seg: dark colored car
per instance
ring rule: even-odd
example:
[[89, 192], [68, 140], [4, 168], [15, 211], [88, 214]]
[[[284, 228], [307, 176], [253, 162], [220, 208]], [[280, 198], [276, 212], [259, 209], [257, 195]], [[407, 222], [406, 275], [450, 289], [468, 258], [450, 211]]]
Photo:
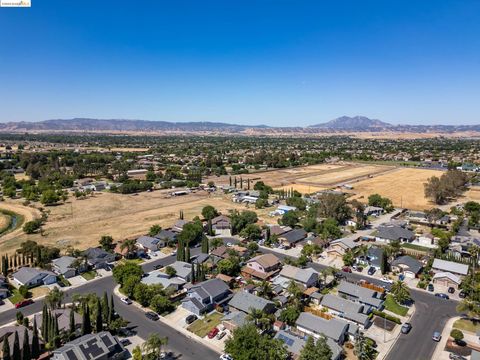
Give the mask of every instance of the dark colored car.
[[29, 305], [34, 303], [35, 302], [31, 299], [26, 299], [28, 300], [23, 300], [15, 304], [15, 308], [21, 308]]
[[466, 292], [464, 292], [463, 290], [459, 292], [459, 297], [463, 299], [464, 298], [467, 296]]
[[447, 291], [449, 292], [447, 293], [454, 294], [455, 293], [455, 289], [453, 287], [449, 287]]
[[412, 325], [409, 323], [404, 323], [401, 328], [401, 332], [404, 334], [408, 334], [412, 328]]
[[370, 267], [368, 270], [368, 275], [372, 275], [375, 274], [376, 270], [374, 267]]
[[449, 300], [449, 296], [447, 294], [441, 293], [436, 293], [435, 296], [446, 300]]
[[150, 312], [148, 312], [144, 315], [149, 319], [153, 321], [155, 321], [159, 320], [159, 315], [154, 312], [148, 311]]
[[156, 270], [160, 269], [164, 266], [160, 265], [155, 265], [154, 268]]
[[350, 267], [346, 266], [344, 266], [343, 268], [342, 266], [342, 271], [348, 273], [352, 273], [352, 271]]
[[429, 292], [433, 292], [434, 291], [434, 287], [433, 284], [429, 283], [427, 287], [427, 289]]
[[214, 327], [208, 334], [208, 338], [211, 339], [212, 339], [218, 334], [219, 330], [217, 327]]
[[187, 316], [185, 320], [186, 323], [189, 324], [193, 323], [196, 319], [197, 321], [197, 316], [192, 314], [192, 315]]

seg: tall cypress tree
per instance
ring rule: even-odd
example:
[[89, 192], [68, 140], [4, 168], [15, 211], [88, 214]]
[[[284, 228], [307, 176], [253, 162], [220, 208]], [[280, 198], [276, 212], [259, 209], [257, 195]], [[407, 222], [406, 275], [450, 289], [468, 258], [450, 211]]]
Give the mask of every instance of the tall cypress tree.
[[29, 336], [27, 328], [25, 328], [24, 333], [23, 345], [22, 354], [22, 360], [31, 360], [31, 354], [30, 345]]
[[84, 304], [83, 314], [82, 329], [82, 335], [86, 335], [91, 333], [92, 330], [91, 327], [90, 313], [88, 304]]
[[185, 257], [184, 262], [186, 262], [190, 263], [191, 259], [190, 254], [190, 248], [187, 243], [186, 248]]
[[185, 250], [184, 244], [182, 240], [180, 240], [178, 241], [177, 256], [177, 261], [184, 261], [184, 248]]
[[111, 294], [110, 300], [109, 315], [108, 320], [108, 324], [110, 325], [112, 321], [113, 321], [115, 317], [115, 313], [114, 302], [113, 294]]
[[6, 335], [4, 338], [2, 352], [2, 360], [11, 360], [9, 342], [8, 343], [8, 338]]
[[100, 298], [97, 297], [97, 311], [96, 315], [95, 330], [97, 334], [103, 330], [102, 309], [101, 302], [100, 303]]
[[195, 264], [192, 264], [192, 279], [191, 281], [193, 285], [196, 281], [196, 270], [197, 266], [196, 268]]
[[42, 321], [41, 334], [43, 339], [46, 340], [46, 336], [47, 330], [46, 331], [47, 323], [47, 312], [46, 314], [47, 309], [47, 305], [44, 303], [43, 309], [42, 312]]
[[109, 306], [107, 292], [105, 291], [103, 295], [102, 308], [102, 310], [103, 322], [106, 323], [108, 322], [109, 310]]
[[209, 243], [208, 238], [204, 235], [202, 236], [202, 240], [201, 249], [202, 253], [208, 254], [209, 252]]
[[72, 309], [70, 309], [69, 320], [69, 331], [70, 335], [74, 334], [76, 330], [75, 321], [75, 311]]
[[31, 357], [34, 359], [38, 358], [40, 354], [40, 347], [38, 334], [38, 330], [36, 320], [36, 319], [34, 316], [33, 329], [32, 342], [31, 353]]
[[20, 348], [18, 332], [16, 331], [15, 330], [15, 334], [13, 347], [12, 360], [21, 360], [21, 352]]

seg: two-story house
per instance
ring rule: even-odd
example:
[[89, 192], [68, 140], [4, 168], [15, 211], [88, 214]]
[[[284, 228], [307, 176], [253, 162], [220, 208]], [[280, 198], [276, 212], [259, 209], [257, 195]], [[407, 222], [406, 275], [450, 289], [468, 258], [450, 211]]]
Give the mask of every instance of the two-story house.
[[210, 311], [217, 305], [221, 306], [227, 303], [231, 298], [231, 292], [228, 286], [222, 280], [214, 278], [194, 285], [188, 290], [187, 295], [182, 301], [182, 307], [195, 314], [198, 316]]
[[279, 272], [281, 265], [281, 261], [274, 255], [270, 253], [266, 253], [255, 257], [247, 261], [246, 266], [242, 267], [241, 274], [246, 278], [252, 278], [260, 280], [267, 280], [275, 275]]

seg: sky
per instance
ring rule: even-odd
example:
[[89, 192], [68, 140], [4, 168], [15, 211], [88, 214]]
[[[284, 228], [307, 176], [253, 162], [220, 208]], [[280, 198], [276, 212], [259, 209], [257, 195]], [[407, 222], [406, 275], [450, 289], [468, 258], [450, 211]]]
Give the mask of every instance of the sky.
[[32, 8], [0, 8], [0, 122], [41, 120], [78, 117], [135, 119], [173, 121], [214, 121], [249, 125], [304, 126], [325, 122], [340, 116], [362, 115], [396, 124], [480, 124], [480, 1], [448, 0], [397, 1], [247, 0], [143, 0], [139, 1], [105, 0], [32, 0]]

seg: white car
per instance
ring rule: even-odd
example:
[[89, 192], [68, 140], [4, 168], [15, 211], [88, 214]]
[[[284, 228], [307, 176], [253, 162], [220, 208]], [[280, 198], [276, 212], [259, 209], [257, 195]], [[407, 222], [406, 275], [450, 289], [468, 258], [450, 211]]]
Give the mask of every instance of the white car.
[[387, 277], [384, 277], [380, 280], [383, 282], [390, 283], [388, 284], [392, 284], [395, 282]]
[[225, 245], [228, 247], [232, 247], [234, 245], [230, 242], [229, 242]]
[[222, 354], [219, 359], [222, 360], [233, 360], [233, 357], [231, 355], [227, 354]]
[[122, 297], [121, 300], [122, 302], [128, 305], [132, 304], [132, 301], [127, 297]]
[[151, 252], [150, 255], [154, 257], [157, 257], [159, 255], [155, 252]]

